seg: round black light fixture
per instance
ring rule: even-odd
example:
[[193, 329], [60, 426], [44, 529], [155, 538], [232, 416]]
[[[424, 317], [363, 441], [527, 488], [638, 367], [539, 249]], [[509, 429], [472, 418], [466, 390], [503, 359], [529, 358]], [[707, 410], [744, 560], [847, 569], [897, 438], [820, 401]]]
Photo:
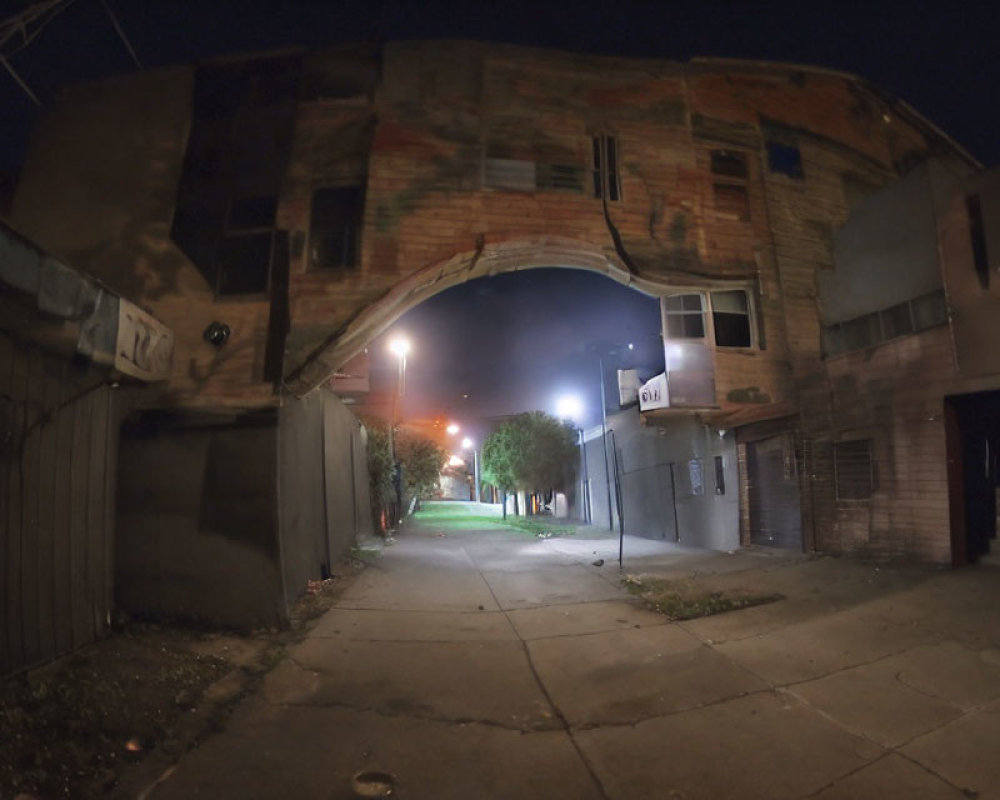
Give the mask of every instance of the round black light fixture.
[[217, 321], [213, 321], [206, 328], [203, 334], [203, 339], [207, 342], [219, 348], [227, 342], [231, 334], [231, 330], [229, 326], [224, 323]]

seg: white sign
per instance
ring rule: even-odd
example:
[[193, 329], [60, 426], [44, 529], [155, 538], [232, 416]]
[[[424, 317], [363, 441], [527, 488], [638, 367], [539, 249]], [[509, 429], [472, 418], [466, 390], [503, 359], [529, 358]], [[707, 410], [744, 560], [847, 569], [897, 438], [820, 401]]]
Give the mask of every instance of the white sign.
[[639, 406], [641, 411], [670, 407], [666, 375], [664, 372], [655, 376], [643, 385], [639, 390]]
[[123, 374], [147, 381], [165, 380], [170, 377], [174, 336], [172, 331], [152, 316], [122, 297], [120, 302], [114, 367]]

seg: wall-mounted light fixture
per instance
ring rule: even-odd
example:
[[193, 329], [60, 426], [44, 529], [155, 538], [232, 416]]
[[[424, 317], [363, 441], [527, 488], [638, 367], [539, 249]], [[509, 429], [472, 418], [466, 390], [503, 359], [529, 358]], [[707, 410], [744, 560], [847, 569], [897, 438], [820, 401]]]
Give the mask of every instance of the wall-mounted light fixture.
[[203, 339], [207, 342], [219, 348], [227, 342], [231, 334], [231, 330], [229, 326], [224, 323], [218, 321], [214, 321], [208, 325], [203, 333]]

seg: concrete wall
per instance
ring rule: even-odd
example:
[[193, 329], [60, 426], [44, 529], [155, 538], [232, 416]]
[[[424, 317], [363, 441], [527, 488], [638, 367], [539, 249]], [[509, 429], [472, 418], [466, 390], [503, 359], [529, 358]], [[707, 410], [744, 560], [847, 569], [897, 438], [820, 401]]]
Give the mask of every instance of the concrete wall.
[[[625, 532], [637, 536], [674, 541], [693, 546], [729, 550], [739, 548], [739, 481], [735, 446], [732, 435], [722, 438], [713, 430], [689, 418], [670, 425], [661, 427], [642, 425], [637, 410], [631, 409], [608, 416], [608, 462], [611, 479], [611, 495], [613, 526], [619, 525], [618, 508], [615, 496], [611, 430], [617, 448]], [[600, 427], [587, 430], [587, 467], [591, 490], [592, 524], [608, 526], [608, 501]], [[716, 487], [714, 457], [723, 457], [724, 471], [723, 487]], [[699, 494], [692, 480], [692, 459], [701, 462], [693, 469], [703, 477]]]
[[165, 419], [147, 419], [141, 424], [124, 426], [121, 445], [116, 548], [116, 601], [121, 608], [133, 614], [189, 618], [240, 629], [276, 625], [285, 617], [286, 597], [282, 587], [275, 488], [277, 465], [276, 417], [272, 416], [259, 420], [247, 420], [241, 425], [213, 423], [172, 426]]
[[282, 535], [281, 541], [285, 591], [289, 603], [305, 590], [307, 581], [331, 574], [336, 561], [347, 554], [359, 537], [373, 533], [365, 431], [356, 418], [331, 392], [319, 390], [301, 399], [286, 398], [279, 413], [278, 498]]

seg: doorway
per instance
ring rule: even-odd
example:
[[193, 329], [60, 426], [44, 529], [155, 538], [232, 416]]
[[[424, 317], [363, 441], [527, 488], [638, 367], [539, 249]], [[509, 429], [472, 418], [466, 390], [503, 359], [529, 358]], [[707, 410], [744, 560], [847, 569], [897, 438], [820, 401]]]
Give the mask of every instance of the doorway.
[[952, 562], [954, 566], [975, 562], [989, 553], [997, 532], [998, 449], [1000, 445], [1000, 390], [945, 397], [946, 451], [947, 455]]
[[785, 433], [780, 435], [746, 443], [747, 481], [750, 539], [751, 544], [797, 551], [803, 550], [799, 484], [792, 434]]

